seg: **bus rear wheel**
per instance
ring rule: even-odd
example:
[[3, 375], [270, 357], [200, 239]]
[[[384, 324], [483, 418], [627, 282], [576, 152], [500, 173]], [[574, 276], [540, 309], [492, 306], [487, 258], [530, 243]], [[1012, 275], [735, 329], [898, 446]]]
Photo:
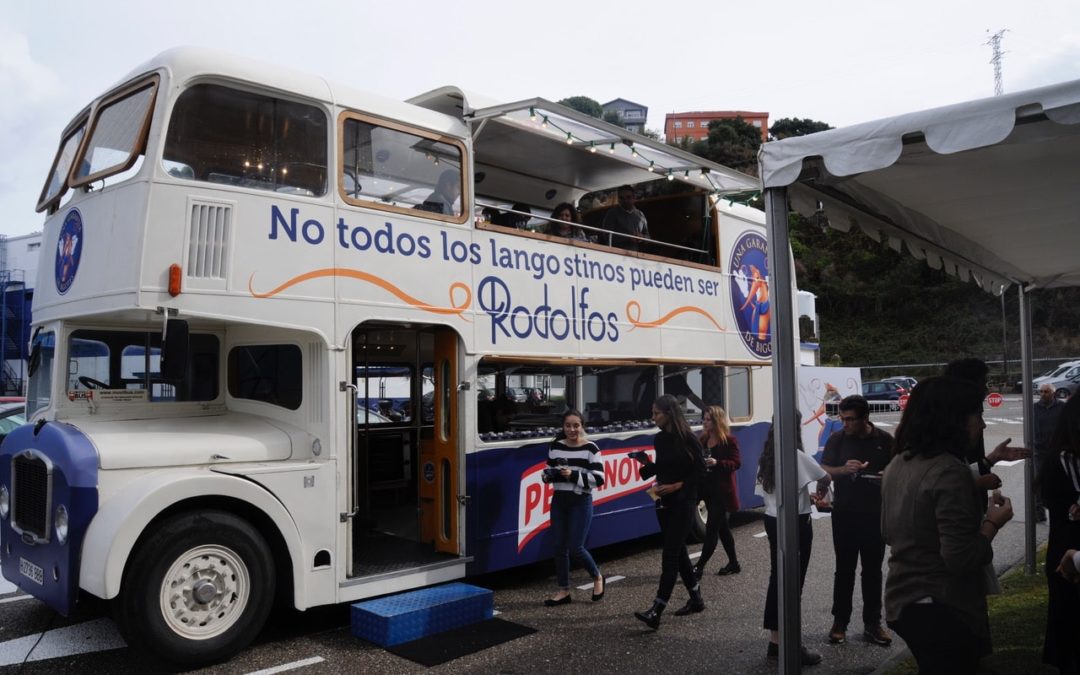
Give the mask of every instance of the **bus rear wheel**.
[[162, 523], [151, 536], [141, 543], [129, 562], [121, 592], [115, 604], [115, 617], [128, 644], [163, 660], [187, 666], [202, 666], [226, 659], [247, 645], [260, 631], [273, 604], [275, 584], [275, 570], [271, 551], [262, 535], [247, 521], [225, 511], [201, 511], [178, 515]]
[[694, 543], [700, 543], [705, 541], [708, 515], [708, 509], [703, 499], [698, 502], [697, 508], [694, 511], [691, 521], [691, 528], [689, 536], [690, 540]]

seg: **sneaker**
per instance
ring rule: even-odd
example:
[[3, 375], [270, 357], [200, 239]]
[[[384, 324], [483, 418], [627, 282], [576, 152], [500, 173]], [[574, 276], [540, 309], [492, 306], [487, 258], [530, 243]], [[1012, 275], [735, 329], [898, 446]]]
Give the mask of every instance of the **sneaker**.
[[888, 631], [879, 624], [873, 627], [869, 627], [864, 631], [864, 636], [867, 641], [876, 644], [887, 647], [892, 644], [892, 638]]
[[844, 644], [846, 641], [846, 628], [834, 623], [829, 631], [828, 640], [830, 644]]

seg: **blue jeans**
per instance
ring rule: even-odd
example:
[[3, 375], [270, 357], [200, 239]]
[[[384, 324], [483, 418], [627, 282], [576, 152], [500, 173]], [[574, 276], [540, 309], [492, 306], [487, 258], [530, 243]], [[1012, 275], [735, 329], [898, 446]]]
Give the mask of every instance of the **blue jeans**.
[[567, 591], [570, 587], [569, 573], [571, 555], [582, 565], [594, 580], [602, 574], [584, 545], [589, 531], [593, 513], [592, 494], [577, 494], [566, 491], [555, 491], [552, 498], [550, 524], [555, 543], [555, 562], [558, 586]]

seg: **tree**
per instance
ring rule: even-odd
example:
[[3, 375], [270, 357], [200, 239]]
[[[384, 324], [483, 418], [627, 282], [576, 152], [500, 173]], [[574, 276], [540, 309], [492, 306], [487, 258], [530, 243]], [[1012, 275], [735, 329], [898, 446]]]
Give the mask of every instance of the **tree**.
[[613, 110], [610, 110], [603, 113], [602, 120], [609, 123], [620, 127], [624, 126], [622, 120], [617, 111]]
[[595, 118], [601, 118], [603, 114], [602, 106], [596, 100], [586, 96], [572, 96], [558, 101], [559, 104]]
[[794, 136], [801, 136], [826, 130], [833, 128], [826, 123], [806, 118], [782, 118], [775, 121], [769, 130], [772, 139], [779, 140]]
[[709, 133], [706, 139], [695, 142], [690, 146], [690, 152], [725, 166], [754, 175], [757, 173], [757, 153], [761, 144], [761, 134], [758, 128], [748, 123], [740, 117], [709, 121]]
[[650, 129], [646, 128], [642, 130], [641, 135], [654, 140], [659, 140], [661, 135], [661, 131], [654, 129]]

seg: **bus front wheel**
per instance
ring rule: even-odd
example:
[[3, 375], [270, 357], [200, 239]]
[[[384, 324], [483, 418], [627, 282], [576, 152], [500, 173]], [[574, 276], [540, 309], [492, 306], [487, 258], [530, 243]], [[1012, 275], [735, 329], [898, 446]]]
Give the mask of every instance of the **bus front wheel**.
[[202, 666], [226, 659], [247, 645], [260, 631], [274, 602], [275, 572], [272, 553], [263, 536], [249, 523], [233, 514], [222, 511], [199, 511], [177, 515], [160, 524], [153, 533], [141, 543], [129, 562], [114, 612], [122, 633], [129, 644], [164, 660], [187, 666]]

